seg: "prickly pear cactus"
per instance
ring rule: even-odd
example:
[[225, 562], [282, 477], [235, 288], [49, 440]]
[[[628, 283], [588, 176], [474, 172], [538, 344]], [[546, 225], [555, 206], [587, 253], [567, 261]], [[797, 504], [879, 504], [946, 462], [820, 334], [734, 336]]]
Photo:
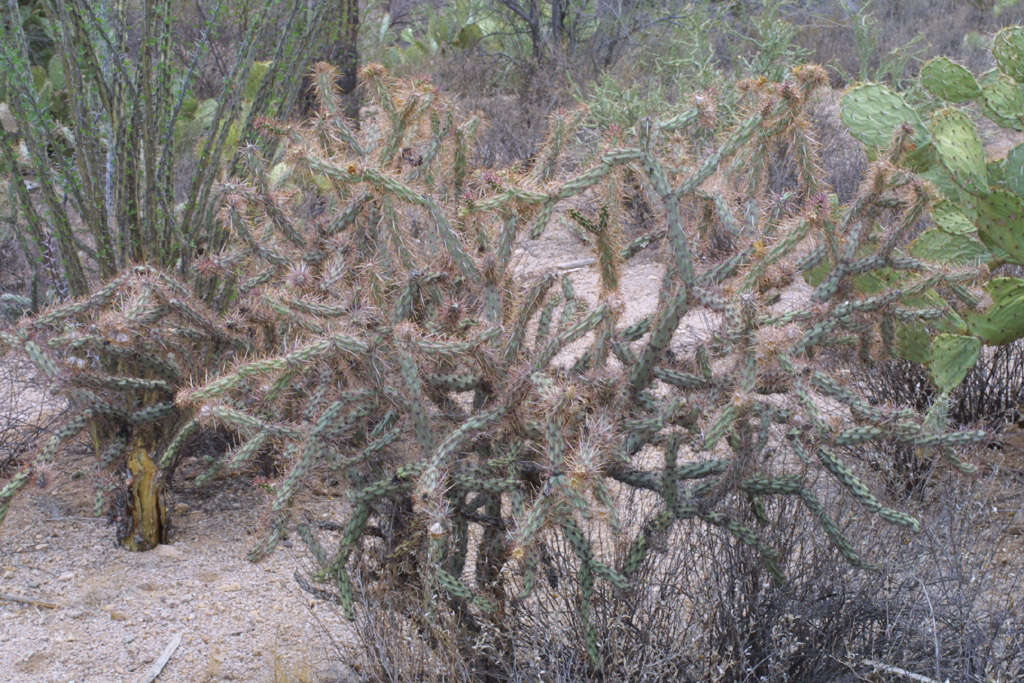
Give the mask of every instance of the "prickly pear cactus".
[[981, 311], [981, 298], [966, 286], [986, 282], [987, 274], [1006, 264], [1024, 265], [1024, 146], [1011, 149], [1003, 159], [988, 159], [969, 105], [1000, 126], [1019, 130], [1024, 119], [1024, 28], [1008, 27], [996, 34], [992, 49], [998, 70], [976, 77], [964, 67], [944, 57], [935, 58], [921, 68], [921, 84], [932, 96], [948, 105], [930, 114], [928, 123], [897, 94], [880, 84], [854, 86], [843, 98], [843, 120], [855, 136], [871, 148], [889, 150], [890, 161], [934, 185], [941, 194], [930, 209], [935, 227], [921, 234], [910, 247], [910, 255], [941, 267], [983, 264], [974, 282], [965, 281], [953, 294], [943, 330], [921, 328], [918, 333], [946, 332], [934, 338], [926, 357], [937, 385], [945, 392], [955, 387], [977, 360], [976, 344], [1002, 345], [1024, 337], [1019, 297], [1024, 280], [1012, 277], [995, 277], [984, 286], [990, 305]]
[[925, 141], [925, 127], [919, 114], [899, 95], [893, 92], [883, 85], [875, 84], [863, 84], [853, 88], [844, 95], [841, 116], [844, 123], [859, 140], [870, 148], [881, 149], [887, 148], [893, 140], [894, 133], [904, 125], [912, 128], [914, 137], [919, 141]]

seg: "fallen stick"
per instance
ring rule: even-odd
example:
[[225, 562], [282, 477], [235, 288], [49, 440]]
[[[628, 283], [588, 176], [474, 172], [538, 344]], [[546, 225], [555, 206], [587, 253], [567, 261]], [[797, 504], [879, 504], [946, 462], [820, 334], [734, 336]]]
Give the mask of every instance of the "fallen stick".
[[[895, 674], [920, 683], [939, 683], [938, 680], [894, 666], [868, 659], [864, 659], [862, 663], [884, 673]], [[947, 678], [943, 683], [949, 683]]]
[[179, 646], [183, 636], [183, 632], [178, 632], [170, 641], [159, 658], [146, 672], [139, 683], [152, 683], [160, 674], [173, 654]]
[[0, 593], [0, 600], [2, 600], [51, 609], [56, 609], [60, 607], [60, 605], [31, 598], [22, 597], [3, 593]]
[[574, 270], [597, 263], [597, 258], [589, 258], [563, 263], [554, 267], [558, 270]]

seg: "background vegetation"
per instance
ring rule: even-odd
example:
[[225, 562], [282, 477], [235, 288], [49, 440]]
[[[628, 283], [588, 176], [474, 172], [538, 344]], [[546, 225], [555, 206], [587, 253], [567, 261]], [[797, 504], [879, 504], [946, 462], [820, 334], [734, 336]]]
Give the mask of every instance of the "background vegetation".
[[[587, 2], [520, 0], [433, 2], [11, 2], [4, 6], [0, 108], [4, 150], [2, 342], [13, 387], [2, 425], [0, 520], [13, 496], [81, 437], [97, 455], [98, 507], [108, 509], [124, 546], [144, 550], [166, 539], [174, 471], [184, 459], [202, 459], [201, 486], [258, 469], [275, 483], [269, 528], [251, 556], [259, 560], [287, 533], [302, 536], [315, 565], [298, 582], [361, 623], [359, 663], [376, 679], [831, 680], [872, 673], [940, 680], [1010, 680], [1024, 675], [1024, 638], [1019, 560], [1006, 543], [1024, 499], [1015, 426], [1022, 397], [1024, 154], [1017, 145], [1024, 115], [1024, 30], [1019, 2]], [[568, 275], [524, 276], [511, 261], [517, 242], [567, 228], [601, 278], [596, 301], [578, 296]], [[290, 514], [297, 490], [318, 479], [342, 480], [351, 493], [336, 522], [297, 525]], [[634, 258], [663, 263], [655, 311], [627, 325], [621, 285]], [[22, 393], [45, 382], [67, 402], [60, 415], [32, 416], [19, 408]], [[804, 300], [781, 296], [796, 281], [807, 288]]]

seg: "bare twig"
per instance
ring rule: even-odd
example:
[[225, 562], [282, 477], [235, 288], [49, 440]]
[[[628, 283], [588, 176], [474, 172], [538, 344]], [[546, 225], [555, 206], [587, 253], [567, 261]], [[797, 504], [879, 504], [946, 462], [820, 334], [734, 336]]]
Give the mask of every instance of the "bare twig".
[[572, 261], [560, 264], [555, 267], [557, 270], [564, 271], [569, 271], [578, 269], [597, 263], [597, 258], [588, 258], [586, 259]]
[[62, 606], [55, 603], [24, 597], [4, 593], [0, 593], [0, 600], [2, 600], [30, 605], [50, 609], [56, 609]]
[[179, 646], [183, 636], [183, 632], [178, 632], [172, 638], [157, 661], [149, 668], [140, 680], [143, 683], [152, 683], [160, 674], [173, 654]]
[[920, 683], [941, 683], [935, 679], [897, 667], [889, 665], [869, 659], [865, 659], [862, 663], [875, 669], [886, 673], [899, 675], [910, 680], [917, 681]]

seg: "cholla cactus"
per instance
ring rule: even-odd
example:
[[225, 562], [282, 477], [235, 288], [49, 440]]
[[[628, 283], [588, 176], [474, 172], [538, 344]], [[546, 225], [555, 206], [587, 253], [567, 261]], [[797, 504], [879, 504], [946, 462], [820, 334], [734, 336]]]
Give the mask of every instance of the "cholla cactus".
[[[803, 122], [803, 106], [822, 78], [815, 69], [801, 69], [785, 84], [757, 83], [748, 91], [749, 116], [706, 157], [689, 164], [676, 153], [687, 130], [700, 125], [705, 107], [662, 121], [644, 120], [569, 179], [559, 169], [558, 147], [565, 147], [578, 116], [554, 133], [535, 173], [469, 174], [469, 145], [475, 125], [427, 86], [395, 83], [377, 66], [361, 74], [381, 115], [356, 133], [339, 116], [329, 68], [319, 67], [321, 115], [304, 125], [266, 124], [282, 137], [279, 155], [267, 161], [248, 149], [245, 176], [226, 185], [222, 218], [229, 245], [206, 264], [205, 295], [232, 324], [222, 335], [251, 353], [219, 354], [203, 384], [176, 383], [175, 415], [190, 417], [171, 443], [196, 424], [229, 427], [240, 439], [230, 464], [272, 448], [288, 469], [277, 486], [272, 525], [252, 556], [266, 555], [286, 530], [291, 502], [302, 483], [325, 469], [349, 485], [351, 506], [332, 553], [306, 525], [298, 528], [320, 565], [316, 577], [352, 613], [354, 562], [375, 562], [394, 587], [423, 601], [414, 616], [428, 633], [441, 609], [455, 615], [468, 634], [529, 597], [553, 536], [561, 537], [575, 553], [576, 603], [593, 669], [603, 668], [603, 650], [589, 615], [598, 581], [625, 592], [675, 524], [694, 522], [718, 529], [750, 547], [777, 576], [777, 554], [736, 505], [757, 512], [771, 497], [796, 496], [850, 563], [868, 564], [819, 498], [816, 477], [823, 472], [859, 506], [891, 523], [916, 531], [918, 521], [883, 504], [838, 455], [839, 447], [891, 440], [955, 456], [953, 447], [982, 438], [980, 432], [946, 432], [914, 412], [870, 405], [814, 358], [848, 349], [871, 355], [895, 346], [894, 325], [936, 317], [931, 290], [962, 285], [972, 273], [936, 268], [904, 255], [905, 235], [931, 200], [926, 187], [882, 164], [855, 204], [841, 208], [821, 191], [814, 144]], [[566, 218], [576, 221], [593, 250], [602, 285], [598, 302], [580, 300], [569, 278], [551, 273], [524, 282], [510, 264], [516, 240]], [[662, 243], [666, 265], [655, 312], [633, 324], [620, 323], [622, 264], [651, 243]], [[768, 203], [762, 190], [766, 155], [790, 149], [802, 172], [789, 212]], [[709, 226], [689, 223], [685, 207], [710, 201], [716, 210], [702, 215], [731, 233], [734, 252], [716, 264], [694, 257], [694, 237]], [[627, 181], [658, 203], [655, 229], [623, 247], [620, 204]], [[780, 267], [801, 274], [817, 288], [807, 303], [776, 302], [764, 282]], [[623, 524], [612, 495], [623, 488], [641, 491], [655, 510], [649, 518]], [[603, 524], [629, 537], [623, 558], [603, 556], [591, 536]], [[185, 337], [213, 340], [229, 324], [203, 316], [181, 320]], [[676, 336], [684, 316], [696, 310], [716, 322], [708, 334], [682, 341]], [[742, 200], [743, 220], [731, 215], [736, 202], [701, 189], [717, 173]]]
[[0, 496], [0, 521], [11, 495], [27, 480], [31, 468], [45, 466], [68, 440], [87, 430], [101, 468], [111, 470], [122, 480], [111, 509], [118, 523], [117, 540], [130, 549], [146, 550], [166, 540], [169, 522], [164, 502], [165, 476], [173, 467], [182, 445], [195, 423], [173, 401], [178, 389], [196, 378], [195, 368], [208, 370], [249, 349], [249, 345], [177, 280], [153, 268], [139, 266], [126, 271], [87, 298], [46, 311], [2, 337], [7, 348], [21, 350], [33, 360], [47, 381], [61, 390], [73, 409], [70, 418], [47, 442], [30, 468], [16, 477]]
[[[974, 272], [932, 268], [903, 254], [907, 234], [931, 200], [926, 186], [882, 164], [855, 204], [841, 208], [823, 194], [814, 145], [803, 122], [803, 105], [821, 79], [805, 68], [786, 84], [751, 87], [750, 116], [709, 157], [692, 167], [665, 161], [685, 127], [701, 125], [697, 110], [663, 122], [643, 121], [623, 146], [601, 150], [592, 166], [564, 180], [551, 147], [540, 152], [541, 170], [473, 178], [458, 171], [469, 127], [432, 93], [400, 87], [370, 67], [369, 89], [386, 118], [379, 133], [333, 131], [329, 95], [321, 118], [309, 126], [289, 128], [283, 162], [292, 179], [269, 191], [275, 165], [251, 158], [251, 181], [233, 188], [224, 216], [237, 238], [223, 265], [246, 295], [262, 300], [288, 348], [272, 357], [240, 362], [209, 383], [179, 393], [177, 404], [241, 434], [244, 451], [276, 444], [292, 465], [278, 488], [273, 527], [253, 555], [267, 553], [286, 528], [288, 504], [305, 478], [322, 466], [338, 471], [350, 483], [352, 507], [335, 552], [326, 551], [311, 528], [299, 527], [322, 568], [316, 578], [331, 584], [346, 610], [354, 610], [351, 564], [377, 556], [382, 571], [422, 597], [425, 629], [441, 598], [467, 623], [497, 618], [529, 593], [545, 556], [545, 539], [559, 534], [576, 553], [578, 605], [593, 665], [601, 668], [602, 650], [588, 617], [597, 580], [624, 590], [672, 525], [691, 519], [723, 530], [747, 544], [777, 573], [775, 552], [742, 517], [726, 515], [731, 500], [749, 501], [755, 509], [772, 496], [797, 496], [850, 563], [868, 564], [816, 495], [814, 472], [825, 472], [867, 511], [915, 531], [918, 521], [885, 506], [837, 455], [841, 447], [891, 439], [955, 457], [953, 447], [982, 438], [980, 432], [939, 432], [922, 415], [870, 405], [814, 361], [815, 355], [844, 347], [868, 356], [894, 347], [893, 325], [935, 317], [936, 304], [921, 303], [933, 289], [963, 285]], [[619, 324], [621, 265], [641, 247], [622, 244], [619, 203], [627, 171], [659, 202], [661, 226], [637, 244], [665, 241], [667, 265], [655, 313], [629, 326]], [[508, 263], [519, 235], [538, 234], [563, 215], [575, 221], [593, 250], [602, 283], [600, 300], [590, 306], [576, 296], [570, 279], [549, 274], [521, 283]], [[694, 257], [692, 241], [701, 226], [687, 225], [681, 207], [691, 199], [716, 202], [700, 188], [715, 173], [729, 174], [750, 215], [730, 220], [733, 202], [717, 199], [717, 216], [734, 235], [735, 253], [713, 267]], [[801, 171], [795, 211], [775, 221], [763, 196], [763, 158], [777, 149], [792, 149]], [[816, 285], [809, 303], [794, 308], [773, 304], [764, 280], [784, 266]], [[627, 530], [618, 521], [611, 491], [636, 487], [658, 501], [656, 514]], [[595, 525], [606, 522], [633, 536], [622, 560], [599, 556], [590, 539]], [[705, 338], [682, 346], [673, 340], [685, 313], [703, 309], [722, 322]], [[639, 453], [659, 453], [660, 466], [639, 466]], [[460, 194], [461, 183], [491, 190], [482, 196]], [[569, 124], [553, 134], [551, 145], [561, 145]]]

